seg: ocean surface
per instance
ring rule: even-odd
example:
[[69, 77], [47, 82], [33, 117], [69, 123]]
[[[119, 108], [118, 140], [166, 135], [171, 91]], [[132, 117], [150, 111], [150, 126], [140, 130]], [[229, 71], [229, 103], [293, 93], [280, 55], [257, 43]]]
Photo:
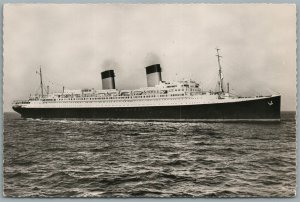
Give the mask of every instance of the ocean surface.
[[211, 123], [133, 122], [87, 121], [21, 119], [16, 113], [4, 113], [4, 183], [3, 188], [5, 197], [291, 197], [295, 195], [296, 187], [296, 125], [294, 112], [283, 112], [281, 123], [274, 124], [256, 123]]

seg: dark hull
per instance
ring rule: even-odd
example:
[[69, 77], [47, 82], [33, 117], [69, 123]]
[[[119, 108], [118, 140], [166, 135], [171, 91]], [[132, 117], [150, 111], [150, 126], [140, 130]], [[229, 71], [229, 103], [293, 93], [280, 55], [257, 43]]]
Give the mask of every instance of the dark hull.
[[266, 98], [249, 101], [245, 101], [230, 103], [207, 104], [199, 105], [175, 106], [136, 107], [105, 108], [30, 108], [12, 107], [16, 112], [20, 113], [23, 118], [58, 119], [88, 119], [111, 120], [161, 120], [166, 121], [170, 120], [187, 121], [280, 121], [280, 96]]

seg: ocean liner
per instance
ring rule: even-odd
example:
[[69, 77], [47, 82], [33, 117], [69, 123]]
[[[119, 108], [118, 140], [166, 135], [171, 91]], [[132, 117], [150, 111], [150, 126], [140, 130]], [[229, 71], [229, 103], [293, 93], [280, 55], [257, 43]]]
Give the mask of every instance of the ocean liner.
[[228, 83], [226, 91], [224, 88], [222, 68], [220, 62], [219, 48], [217, 49], [218, 69], [218, 90], [212, 91], [204, 91], [198, 83], [189, 79], [185, 79], [174, 82], [163, 81], [161, 75], [162, 69], [160, 64], [154, 64], [146, 67], [147, 87], [131, 90], [117, 90], [115, 84], [115, 75], [114, 70], [108, 70], [101, 72], [102, 82], [102, 90], [91, 89], [69, 90], [63, 88], [63, 92], [49, 93], [49, 88], [44, 88], [41, 67], [39, 72], [41, 93], [38, 95], [31, 96], [26, 100], [13, 101], [13, 109], [20, 114], [24, 118], [49, 119], [85, 119], [108, 120], [176, 121], [191, 121], [214, 122], [225, 121], [223, 122], [240, 121], [263, 121], [276, 122], [280, 121], [280, 107], [281, 95], [246, 97], [237, 96], [230, 93]]

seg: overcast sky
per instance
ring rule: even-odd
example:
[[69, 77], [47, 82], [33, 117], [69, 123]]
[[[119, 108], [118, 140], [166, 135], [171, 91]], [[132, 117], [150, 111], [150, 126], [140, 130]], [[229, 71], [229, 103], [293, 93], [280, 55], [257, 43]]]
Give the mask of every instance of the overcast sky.
[[16, 99], [24, 99], [37, 92], [39, 85], [39, 76], [35, 73], [41, 64], [46, 85], [50, 85], [50, 91], [61, 91], [63, 86], [69, 89], [92, 88], [101, 89], [101, 79], [100, 72], [107, 69], [114, 69], [116, 74], [116, 88], [121, 89], [132, 89], [146, 86], [145, 66], [160, 62], [163, 71], [162, 76], [164, 80], [173, 80], [190, 77], [199, 82], [205, 90], [216, 89], [218, 67], [215, 48], [219, 47], [221, 51], [225, 82], [229, 82], [233, 93], [244, 95], [273, 94], [278, 91], [282, 96], [282, 110], [295, 110], [296, 104], [296, 9], [294, 5], [282, 4], [247, 4], [225, 5], [189, 4], [184, 5], [172, 4], [165, 5], [161, 4], [146, 5], [120, 4], [44, 4], [9, 4], [4, 6], [4, 111], [11, 111], [11, 102]]

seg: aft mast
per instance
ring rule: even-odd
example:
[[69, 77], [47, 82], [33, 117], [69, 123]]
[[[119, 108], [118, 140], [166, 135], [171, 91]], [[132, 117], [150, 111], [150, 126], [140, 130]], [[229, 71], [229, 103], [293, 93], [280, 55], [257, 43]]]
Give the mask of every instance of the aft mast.
[[216, 55], [218, 59], [219, 73], [219, 83], [218, 81], [219, 87], [219, 94], [224, 94], [223, 81], [223, 77], [222, 68], [220, 62], [220, 58], [223, 57], [219, 55], [219, 50], [221, 49], [217, 48], [216, 47], [217, 54], [218, 55]]
[[41, 89], [41, 94], [43, 98], [44, 93], [43, 92], [43, 85], [42, 74], [41, 65], [40, 67], [40, 72], [39, 70], [40, 79], [40, 83], [41, 87], [40, 85]]

